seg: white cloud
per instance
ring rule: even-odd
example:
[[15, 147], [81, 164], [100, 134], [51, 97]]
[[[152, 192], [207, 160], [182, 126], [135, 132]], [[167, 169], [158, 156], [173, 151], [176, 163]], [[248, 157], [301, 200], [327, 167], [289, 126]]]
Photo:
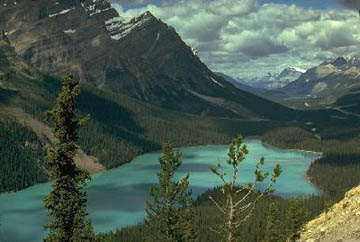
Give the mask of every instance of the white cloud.
[[115, 2], [119, 4], [143, 4], [149, 1], [147, 0], [116, 0]]
[[356, 13], [343, 9], [330, 9], [320, 10], [306, 9], [295, 5], [273, 4], [259, 5], [256, 0], [213, 0], [208, 2], [196, 0], [184, 0], [173, 2], [168, 2], [158, 6], [150, 4], [141, 8], [125, 10], [118, 8], [121, 15], [127, 18], [135, 16], [146, 10], [151, 11], [154, 15], [175, 28], [186, 43], [197, 49], [202, 60], [214, 71], [221, 71], [237, 77], [260, 75], [264, 73], [279, 71], [287, 65], [307, 68], [317, 64], [326, 59], [339, 55], [360, 53], [360, 21]]

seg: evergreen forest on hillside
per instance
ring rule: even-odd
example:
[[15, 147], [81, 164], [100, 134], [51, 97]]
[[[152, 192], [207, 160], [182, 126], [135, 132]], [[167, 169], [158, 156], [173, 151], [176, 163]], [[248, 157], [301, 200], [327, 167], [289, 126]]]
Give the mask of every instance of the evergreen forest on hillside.
[[47, 181], [47, 176], [44, 170], [44, 166], [43, 162], [44, 158], [44, 150], [42, 144], [34, 132], [28, 128], [21, 125], [16, 122], [9, 119], [0, 118], [0, 167], [1, 165], [0, 174], [0, 192], [17, 191], [41, 182]]

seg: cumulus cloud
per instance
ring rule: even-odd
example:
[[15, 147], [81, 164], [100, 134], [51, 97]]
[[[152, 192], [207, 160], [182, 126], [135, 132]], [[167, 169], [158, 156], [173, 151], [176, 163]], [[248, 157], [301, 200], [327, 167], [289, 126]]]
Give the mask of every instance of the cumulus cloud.
[[115, 3], [122, 4], [144, 4], [148, 2], [148, 0], [116, 0]]
[[147, 10], [151, 11], [154, 15], [175, 28], [187, 44], [198, 49], [201, 58], [213, 71], [220, 71], [238, 77], [261, 75], [268, 72], [277, 72], [289, 65], [306, 68], [318, 64], [328, 58], [356, 53], [360, 53], [360, 25], [358, 17], [354, 12], [343, 9], [329, 9], [315, 10], [294, 5], [278, 4], [265, 4], [261, 5], [255, 0], [214, 0], [208, 1], [188, 0], [165, 2], [159, 5], [149, 4], [139, 8], [125, 10], [118, 8], [121, 15], [126, 18], [131, 18]]

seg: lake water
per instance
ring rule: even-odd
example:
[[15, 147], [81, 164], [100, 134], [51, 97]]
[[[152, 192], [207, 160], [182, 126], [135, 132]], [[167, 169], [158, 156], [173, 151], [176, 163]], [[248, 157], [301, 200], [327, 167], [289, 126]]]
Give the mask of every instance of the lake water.
[[[158, 159], [160, 153], [150, 153], [136, 158], [130, 163], [104, 173], [95, 175], [88, 186], [88, 210], [97, 233], [116, 229], [120, 227], [137, 223], [143, 220], [146, 215], [144, 210], [149, 188], [157, 182], [156, 174], [159, 170]], [[50, 184], [40, 184], [15, 193], [0, 196], [0, 241], [13, 242], [39, 242], [46, 234], [42, 225], [47, 221], [46, 212], [43, 207], [43, 199], [50, 189]], [[281, 150], [263, 146], [259, 139], [247, 139], [246, 143], [250, 152], [240, 169], [239, 176], [239, 182], [244, 183], [254, 181], [254, 168], [261, 156], [265, 156], [265, 163], [264, 170], [268, 170], [277, 163], [281, 164], [283, 172], [275, 186], [277, 194], [284, 196], [309, 195], [316, 193], [315, 189], [306, 179], [304, 175], [309, 165], [320, 155], [315, 153], [289, 150]], [[228, 146], [204, 146], [198, 147], [182, 148], [183, 156], [183, 165], [178, 173], [178, 178], [190, 171], [190, 183], [194, 196], [198, 195], [208, 189], [221, 184], [218, 178], [210, 172], [209, 168], [215, 166], [219, 159], [225, 165]]]

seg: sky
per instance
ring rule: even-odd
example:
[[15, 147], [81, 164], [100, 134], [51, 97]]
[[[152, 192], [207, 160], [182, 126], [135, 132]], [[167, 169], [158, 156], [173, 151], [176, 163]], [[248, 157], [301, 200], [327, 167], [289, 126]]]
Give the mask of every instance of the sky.
[[310, 68], [330, 58], [345, 55], [358, 55], [360, 51], [360, 20], [358, 10], [360, 6], [360, 0], [112, 0], [113, 6], [118, 10], [120, 15], [128, 19], [148, 10], [163, 21], [174, 27], [186, 43], [197, 50], [202, 61], [213, 71], [222, 72], [237, 78], [246, 78], [259, 77], [269, 73], [279, 72], [288, 66], [303, 68]]

